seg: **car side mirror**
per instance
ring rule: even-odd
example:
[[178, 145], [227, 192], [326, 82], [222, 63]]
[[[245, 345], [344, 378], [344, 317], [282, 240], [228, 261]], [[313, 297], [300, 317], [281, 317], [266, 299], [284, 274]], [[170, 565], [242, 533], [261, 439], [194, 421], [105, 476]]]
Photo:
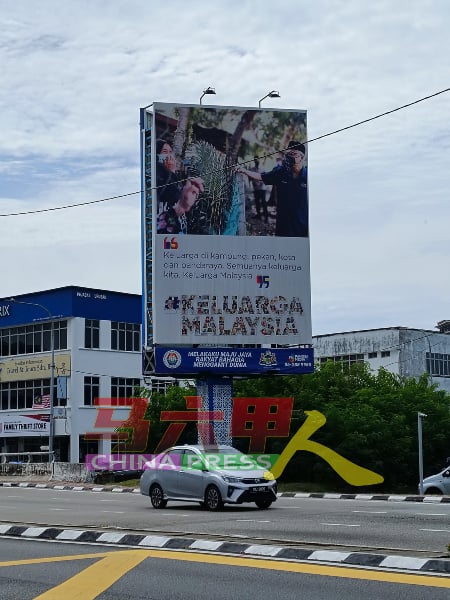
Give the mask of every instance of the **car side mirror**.
[[443, 477], [450, 477], [450, 469], [447, 470], [443, 472]]

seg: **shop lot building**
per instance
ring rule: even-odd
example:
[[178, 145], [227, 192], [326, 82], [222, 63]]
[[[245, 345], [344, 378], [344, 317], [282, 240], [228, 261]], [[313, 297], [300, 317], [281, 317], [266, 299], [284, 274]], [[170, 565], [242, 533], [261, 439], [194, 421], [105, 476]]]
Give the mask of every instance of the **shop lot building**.
[[[112, 404], [124, 404], [117, 399], [132, 397], [136, 387], [144, 384], [142, 377], [141, 326], [141, 296], [123, 293], [70, 286], [0, 299], [0, 453], [38, 452], [49, 447], [49, 433], [52, 362], [52, 326], [54, 345], [53, 428], [52, 444], [56, 460], [75, 463], [82, 462], [87, 453], [110, 453], [111, 439], [89, 439], [88, 432], [95, 432], [96, 410], [95, 398], [110, 398]], [[128, 416], [129, 408], [118, 406], [114, 410], [114, 419], [123, 420]]]
[[401, 376], [417, 378], [426, 373], [432, 382], [442, 389], [450, 393], [450, 320], [442, 320], [437, 325], [436, 330], [427, 330], [404, 327], [388, 327], [319, 335], [313, 337], [314, 353], [316, 362], [320, 364], [329, 360], [349, 365], [358, 362], [367, 362], [374, 372], [382, 367], [391, 372]]

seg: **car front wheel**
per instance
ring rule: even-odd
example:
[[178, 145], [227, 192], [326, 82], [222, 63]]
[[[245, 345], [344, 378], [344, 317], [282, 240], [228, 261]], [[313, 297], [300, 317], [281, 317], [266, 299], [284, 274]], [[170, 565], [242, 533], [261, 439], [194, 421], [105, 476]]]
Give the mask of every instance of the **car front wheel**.
[[152, 505], [155, 509], [159, 509], [163, 508], [167, 505], [167, 501], [164, 497], [163, 490], [159, 484], [153, 484], [150, 490], [150, 498]]
[[272, 502], [272, 500], [264, 499], [256, 501], [255, 502], [256, 506], [260, 509], [267, 509], [271, 506]]
[[210, 485], [206, 490], [205, 495], [205, 499], [204, 504], [207, 510], [214, 511], [220, 511], [223, 507], [223, 501], [219, 489], [214, 485]]

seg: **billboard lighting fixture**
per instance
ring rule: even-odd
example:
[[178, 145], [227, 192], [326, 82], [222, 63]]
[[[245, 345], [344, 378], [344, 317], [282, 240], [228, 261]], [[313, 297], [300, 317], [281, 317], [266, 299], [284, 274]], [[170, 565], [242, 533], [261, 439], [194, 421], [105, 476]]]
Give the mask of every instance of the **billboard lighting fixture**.
[[202, 105], [202, 100], [205, 95], [214, 95], [216, 94], [215, 89], [209, 86], [209, 87], [204, 90], [203, 89], [203, 94], [201, 95], [199, 103]]
[[272, 90], [262, 98], [259, 101], [259, 107], [261, 107], [261, 102], [266, 98], [279, 98], [280, 96], [279, 92], [275, 90]]

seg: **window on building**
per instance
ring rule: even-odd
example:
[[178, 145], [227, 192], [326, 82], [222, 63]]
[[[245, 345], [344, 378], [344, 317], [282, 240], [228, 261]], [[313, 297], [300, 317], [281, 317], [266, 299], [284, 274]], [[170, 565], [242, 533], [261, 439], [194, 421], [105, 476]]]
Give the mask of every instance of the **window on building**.
[[100, 378], [97, 376], [84, 376], [84, 406], [94, 406], [95, 399], [99, 397], [100, 391]]
[[156, 392], [160, 393], [165, 394], [170, 387], [177, 386], [179, 385], [178, 380], [174, 379], [162, 378], [152, 377], [151, 382], [151, 386], [152, 392]]
[[381, 351], [381, 356], [382, 358], [387, 357], [391, 356], [390, 355], [390, 351], [388, 350], [384, 350], [386, 351]]
[[369, 352], [368, 354], [368, 358], [370, 359], [377, 358], [377, 352]]
[[123, 399], [128, 398], [135, 396], [135, 389], [140, 386], [140, 378], [125, 378], [111, 377], [111, 398], [119, 398]]
[[111, 349], [123, 351], [140, 351], [141, 347], [140, 340], [140, 324], [111, 321]]
[[26, 340], [25, 327], [18, 327], [17, 330], [17, 346], [18, 354], [25, 354], [26, 352]]
[[[26, 354], [33, 354], [51, 351], [51, 323], [44, 322], [18, 327], [5, 328], [0, 330], [0, 356], [5, 357]], [[67, 320], [63, 320], [53, 322], [54, 334], [54, 350], [60, 350], [67, 349]]]
[[[54, 324], [54, 330], [55, 348], [62, 349], [62, 348], [67, 349], [68, 346], [67, 341], [67, 321], [62, 322]], [[63, 323], [63, 326], [60, 324]]]
[[[0, 382], [0, 410], [15, 410], [32, 409], [35, 398], [50, 394], [50, 378], [42, 379], [7, 382]], [[58, 400], [56, 396], [56, 386], [55, 386], [53, 402], [53, 406], [66, 406], [68, 399], [62, 399]]]
[[99, 442], [96, 440], [86, 440], [83, 436], [79, 436], [79, 463], [85, 462], [86, 456], [91, 454], [93, 455], [97, 455], [99, 451]]
[[434, 353], [426, 352], [426, 367], [427, 371], [431, 376], [442, 377], [450, 377], [450, 354]]
[[339, 355], [324, 357], [320, 357], [319, 360], [320, 364], [328, 362], [326, 361], [331, 361], [336, 363], [340, 363], [344, 366], [348, 367], [352, 364], [359, 363], [364, 363], [364, 354], [352, 354], [350, 355]]
[[92, 349], [100, 348], [100, 321], [95, 319], [85, 319], [85, 342], [84, 347]]

